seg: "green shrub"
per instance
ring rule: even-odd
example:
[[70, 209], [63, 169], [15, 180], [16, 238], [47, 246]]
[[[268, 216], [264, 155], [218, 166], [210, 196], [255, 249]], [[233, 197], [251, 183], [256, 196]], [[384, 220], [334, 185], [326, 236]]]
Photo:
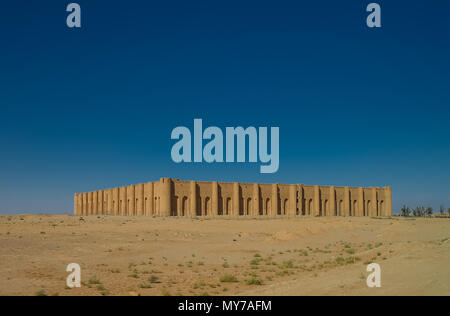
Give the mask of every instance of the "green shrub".
[[48, 296], [45, 294], [45, 290], [43, 289], [42, 289], [34, 294], [36, 295], [34, 296], [41, 296], [39, 297]]
[[289, 261], [284, 261], [281, 266], [281, 268], [286, 269], [294, 268], [294, 265], [292, 260], [287, 260]]
[[225, 275], [220, 278], [220, 282], [227, 283], [233, 283], [238, 282], [237, 278], [233, 275], [227, 274]]
[[96, 285], [101, 284], [100, 280], [95, 276], [91, 277], [88, 281], [88, 284], [92, 285]]
[[156, 276], [153, 275], [149, 277], [148, 280], [149, 282], [153, 284], [157, 283], [161, 283], [159, 282], [159, 278]]
[[246, 280], [246, 284], [249, 285], [261, 285], [263, 284], [262, 280], [256, 278], [253, 278]]

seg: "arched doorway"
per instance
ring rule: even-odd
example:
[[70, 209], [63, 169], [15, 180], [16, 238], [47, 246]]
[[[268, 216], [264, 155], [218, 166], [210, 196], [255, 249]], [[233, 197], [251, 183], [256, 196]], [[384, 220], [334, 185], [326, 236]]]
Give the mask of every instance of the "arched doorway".
[[226, 215], [230, 215], [231, 207], [231, 198], [227, 198], [226, 201]]
[[267, 215], [271, 214], [271, 203], [270, 198], [268, 198], [266, 199], [265, 210], [265, 215]]
[[238, 212], [239, 216], [241, 216], [245, 215], [245, 212], [244, 207], [245, 207], [244, 203], [244, 199], [245, 198], [241, 197], [237, 200], [239, 201], [238, 205], [239, 209]]
[[206, 197], [205, 200], [204, 216], [209, 215], [211, 212], [211, 202], [210, 197]]
[[181, 209], [181, 214], [179, 215], [183, 216], [186, 216], [188, 208], [189, 203], [188, 202], [188, 197], [184, 196], [182, 200]]
[[248, 198], [246, 204], [246, 215], [251, 215], [252, 211], [252, 199], [250, 198]]
[[196, 216], [202, 216], [202, 209], [203, 211], [202, 201], [201, 197], [198, 197], [197, 200], [197, 205]]
[[220, 196], [218, 200], [218, 215], [223, 215], [223, 209], [224, 211], [223, 204], [223, 198]]
[[178, 206], [179, 206], [178, 204], [179, 200], [178, 196], [174, 196], [172, 201], [172, 205], [171, 208], [172, 208], [171, 212], [171, 216], [178, 216]]

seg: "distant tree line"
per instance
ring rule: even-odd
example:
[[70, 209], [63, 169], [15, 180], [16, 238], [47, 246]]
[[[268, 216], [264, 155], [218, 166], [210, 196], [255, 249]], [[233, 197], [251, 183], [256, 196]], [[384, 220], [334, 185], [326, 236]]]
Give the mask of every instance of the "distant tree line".
[[[431, 217], [433, 214], [433, 208], [431, 207], [417, 206], [416, 208], [412, 209], [407, 206], [408, 205], [404, 205], [401, 209], [401, 216], [406, 217], [412, 216], [417, 217]], [[442, 216], [446, 216], [444, 215], [450, 216], [450, 208], [446, 209], [444, 205], [440, 205], [439, 214]]]

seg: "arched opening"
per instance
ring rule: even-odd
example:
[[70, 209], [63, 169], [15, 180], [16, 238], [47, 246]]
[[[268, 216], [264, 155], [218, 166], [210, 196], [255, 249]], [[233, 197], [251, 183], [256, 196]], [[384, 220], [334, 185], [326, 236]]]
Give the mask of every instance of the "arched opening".
[[339, 202], [338, 210], [338, 214], [339, 216], [343, 216], [343, 202], [341, 199]]
[[172, 200], [171, 212], [171, 216], [178, 216], [178, 203], [179, 201], [178, 196], [174, 196]]
[[329, 212], [329, 205], [328, 200], [325, 200], [324, 203], [323, 210], [323, 214], [321, 215], [325, 216], [329, 216], [330, 215]]
[[204, 216], [209, 215], [211, 212], [211, 202], [210, 197], [206, 197], [205, 199]]
[[267, 198], [266, 200], [265, 211], [265, 215], [267, 215], [271, 214], [271, 203], [270, 198]]
[[188, 197], [184, 196], [182, 200], [181, 210], [181, 214], [179, 215], [183, 216], [186, 216], [188, 204]]
[[223, 198], [221, 197], [219, 197], [218, 202], [218, 215], [223, 215]]
[[380, 216], [384, 216], [384, 201], [382, 201], [384, 200], [380, 201]]
[[231, 207], [231, 198], [227, 198], [226, 201], [226, 215], [230, 215]]
[[148, 198], [146, 197], [144, 198], [143, 213], [144, 215], [148, 215], [147, 212], [147, 208]]
[[241, 216], [245, 215], [244, 204], [244, 200], [241, 196], [241, 198], [239, 198], [239, 204], [238, 202], [239, 206], [237, 207], [239, 207], [239, 211], [238, 212], [239, 216]]
[[369, 216], [373, 215], [371, 213], [371, 201], [369, 200], [367, 201], [366, 216]]
[[252, 199], [250, 198], [247, 199], [246, 208], [246, 215], [250, 215], [252, 211]]
[[202, 201], [201, 197], [198, 197], [197, 200], [197, 205], [196, 216], [202, 216], [202, 212], [203, 208], [202, 205]]
[[288, 203], [288, 199], [285, 199], [283, 205], [283, 215], [286, 215], [287, 213]]

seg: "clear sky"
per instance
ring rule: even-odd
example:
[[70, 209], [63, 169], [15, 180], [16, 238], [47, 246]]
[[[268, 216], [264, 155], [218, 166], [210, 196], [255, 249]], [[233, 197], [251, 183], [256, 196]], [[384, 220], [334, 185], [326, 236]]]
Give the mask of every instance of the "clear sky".
[[[81, 0], [82, 29], [69, 29], [66, 25], [66, 6], [70, 1], [16, 1], [2, 2], [0, 17], [0, 213], [72, 213], [74, 193], [152, 181], [164, 176], [183, 179], [363, 186], [393, 186], [393, 211], [398, 211], [402, 204], [450, 207], [450, 17], [450, 1], [421, 0], [378, 1], [382, 8], [382, 29], [370, 29], [365, 25], [367, 0], [321, 1], [234, 1], [190, 1]], [[259, 174], [259, 164], [174, 164], [171, 159], [171, 129], [181, 125], [192, 127], [194, 118], [202, 118], [205, 126], [280, 126], [280, 168], [277, 174]]]

